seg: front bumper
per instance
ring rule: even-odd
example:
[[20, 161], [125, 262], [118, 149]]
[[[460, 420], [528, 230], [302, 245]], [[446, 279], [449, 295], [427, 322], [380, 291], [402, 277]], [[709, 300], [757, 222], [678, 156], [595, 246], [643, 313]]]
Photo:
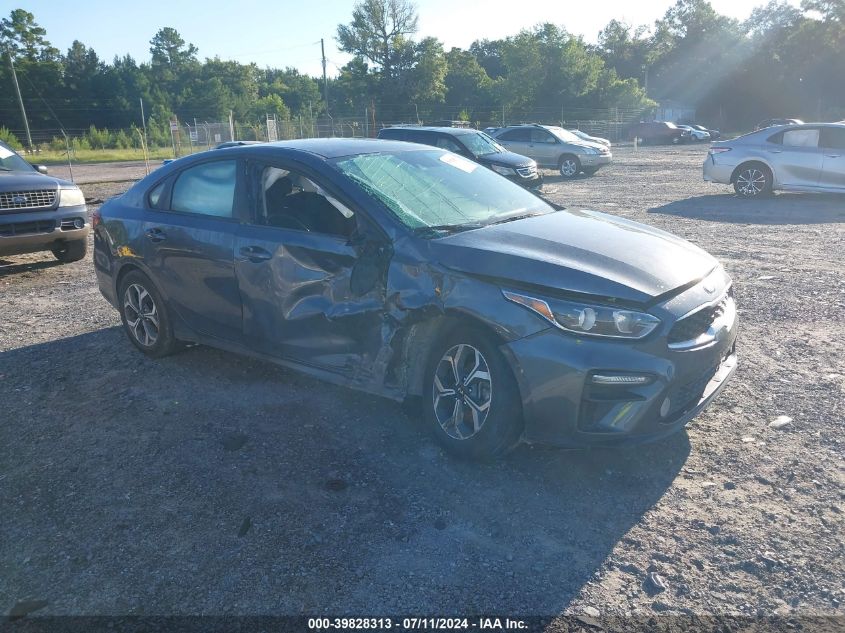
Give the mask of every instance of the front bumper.
[[591, 154], [579, 155], [578, 157], [582, 167], [593, 168], [598, 168], [612, 163], [612, 153], [606, 154]]
[[0, 255], [15, 255], [48, 250], [57, 246], [62, 242], [81, 240], [87, 239], [91, 229], [86, 205], [80, 205], [47, 210], [0, 214]]
[[[638, 343], [578, 336], [551, 328], [502, 346], [514, 367], [522, 396], [525, 425], [524, 439], [528, 442], [570, 447], [630, 444], [652, 441], [678, 431], [710, 404], [732, 376], [737, 364], [736, 345], [737, 323], [735, 318], [713, 342], [693, 349], [677, 350], [669, 348], [665, 335], [658, 333], [652, 340]], [[593, 375], [606, 373], [646, 375], [651, 381], [640, 385], [602, 385], [593, 380]]]

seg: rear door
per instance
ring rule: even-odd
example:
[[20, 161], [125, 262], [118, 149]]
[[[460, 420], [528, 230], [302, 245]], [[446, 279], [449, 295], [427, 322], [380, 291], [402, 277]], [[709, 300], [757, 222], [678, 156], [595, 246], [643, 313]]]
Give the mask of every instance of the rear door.
[[822, 127], [820, 137], [820, 143], [823, 153], [823, 162], [819, 182], [820, 186], [828, 188], [845, 189], [845, 127]]
[[774, 169], [776, 179], [781, 185], [799, 187], [818, 187], [823, 160], [823, 153], [819, 145], [820, 129], [816, 127], [803, 127], [783, 131], [770, 138], [768, 142], [780, 146], [768, 150], [772, 158], [771, 162]]
[[239, 224], [238, 214], [243, 207], [240, 171], [241, 162], [237, 160], [209, 160], [184, 169], [169, 182], [163, 199], [156, 201], [156, 207], [146, 212], [143, 227], [143, 257], [165, 295], [169, 305], [189, 327], [200, 334], [235, 341], [240, 340], [242, 316], [241, 303], [234, 267], [234, 246]]

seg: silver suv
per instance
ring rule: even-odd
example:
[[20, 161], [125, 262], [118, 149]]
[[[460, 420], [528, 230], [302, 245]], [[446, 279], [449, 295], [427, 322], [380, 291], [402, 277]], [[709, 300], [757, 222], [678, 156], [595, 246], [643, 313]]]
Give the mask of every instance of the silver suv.
[[599, 168], [612, 162], [612, 154], [609, 148], [599, 143], [587, 141], [560, 127], [535, 124], [502, 127], [496, 130], [491, 134], [497, 141], [511, 151], [534, 159], [540, 167], [557, 169], [564, 178], [571, 179], [582, 173], [593, 175]]

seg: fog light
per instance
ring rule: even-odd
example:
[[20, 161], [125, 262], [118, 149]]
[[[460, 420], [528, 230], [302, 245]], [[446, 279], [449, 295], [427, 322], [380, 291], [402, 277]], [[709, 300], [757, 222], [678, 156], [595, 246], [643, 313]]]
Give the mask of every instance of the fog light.
[[661, 417], [666, 417], [670, 411], [671, 403], [670, 399], [668, 397], [664, 399], [659, 412]]
[[78, 218], [74, 219], [73, 224], [76, 229], [82, 229], [84, 226], [84, 220], [81, 218]]
[[620, 374], [614, 374], [605, 373], [601, 374], [595, 374], [591, 377], [594, 384], [611, 385], [640, 385], [647, 384], [652, 381], [652, 376], [646, 375]]

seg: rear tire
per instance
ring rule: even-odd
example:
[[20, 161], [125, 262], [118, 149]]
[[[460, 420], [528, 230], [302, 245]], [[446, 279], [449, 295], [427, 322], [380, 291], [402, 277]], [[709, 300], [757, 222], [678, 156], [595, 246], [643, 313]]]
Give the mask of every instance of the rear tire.
[[126, 334], [135, 347], [148, 356], [156, 358], [167, 356], [177, 351], [182, 347], [180, 343], [173, 335], [171, 323], [165, 303], [157, 289], [148, 277], [139, 271], [135, 270], [128, 273], [121, 281], [118, 293], [121, 318]]
[[771, 194], [773, 185], [773, 179], [772, 174], [768, 167], [760, 163], [756, 163], [752, 162], [741, 165], [737, 170], [734, 180], [734, 187], [735, 191], [739, 196], [747, 198], [762, 197]]
[[563, 155], [559, 162], [559, 172], [562, 177], [566, 179], [571, 179], [576, 177], [581, 171], [581, 165], [579, 159], [573, 155]]
[[518, 386], [508, 363], [496, 344], [487, 336], [471, 328], [460, 327], [449, 332], [434, 344], [426, 367], [423, 398], [424, 416], [436, 439], [446, 450], [458, 457], [479, 460], [491, 460], [503, 456], [518, 445], [523, 429], [522, 409]]
[[62, 263], [72, 263], [83, 259], [87, 253], [87, 239], [63, 242], [51, 249], [51, 251], [57, 260]]

